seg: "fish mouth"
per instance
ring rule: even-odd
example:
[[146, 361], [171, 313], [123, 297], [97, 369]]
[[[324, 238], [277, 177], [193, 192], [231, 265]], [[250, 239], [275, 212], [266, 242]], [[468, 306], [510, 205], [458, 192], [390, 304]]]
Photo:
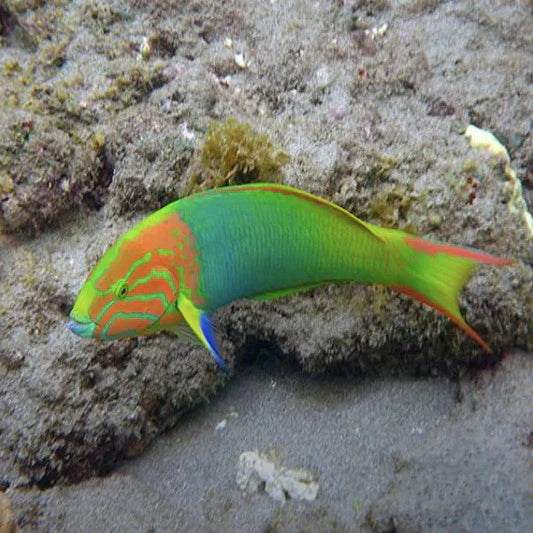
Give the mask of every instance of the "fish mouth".
[[67, 327], [75, 334], [83, 338], [90, 338], [93, 336], [96, 325], [94, 322], [81, 322], [73, 319], [68, 322]]

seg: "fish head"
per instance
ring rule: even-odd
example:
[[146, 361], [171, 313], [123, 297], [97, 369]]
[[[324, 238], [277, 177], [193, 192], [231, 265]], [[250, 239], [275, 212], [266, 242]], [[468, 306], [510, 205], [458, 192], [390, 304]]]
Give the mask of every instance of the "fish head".
[[83, 338], [113, 339], [151, 334], [159, 320], [177, 300], [179, 288], [179, 277], [168, 262], [169, 256], [153, 245], [154, 241], [137, 234], [133, 237], [127, 233], [105, 253], [92, 270], [78, 294], [71, 312], [68, 326], [73, 333]]

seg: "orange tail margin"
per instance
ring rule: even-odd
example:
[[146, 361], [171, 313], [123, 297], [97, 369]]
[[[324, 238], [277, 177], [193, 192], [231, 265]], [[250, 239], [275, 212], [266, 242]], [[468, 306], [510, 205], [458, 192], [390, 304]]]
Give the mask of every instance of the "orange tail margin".
[[406, 235], [403, 240], [410, 249], [416, 252], [416, 268], [430, 273], [422, 283], [418, 277], [415, 287], [402, 283], [393, 285], [394, 289], [431, 307], [448, 318], [463, 330], [487, 352], [492, 353], [491, 347], [479, 336], [477, 332], [466, 323], [460, 312], [457, 301], [458, 294], [474, 270], [481, 264], [494, 265], [511, 265], [515, 261], [499, 257], [477, 250], [436, 243], [420, 238]]

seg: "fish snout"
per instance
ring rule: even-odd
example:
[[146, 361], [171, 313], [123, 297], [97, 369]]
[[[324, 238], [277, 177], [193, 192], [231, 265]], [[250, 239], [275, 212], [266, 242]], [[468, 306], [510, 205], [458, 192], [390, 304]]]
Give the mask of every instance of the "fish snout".
[[96, 325], [94, 322], [81, 322], [74, 319], [71, 313], [71, 319], [66, 326], [75, 334], [83, 338], [89, 338], [93, 337], [94, 332]]

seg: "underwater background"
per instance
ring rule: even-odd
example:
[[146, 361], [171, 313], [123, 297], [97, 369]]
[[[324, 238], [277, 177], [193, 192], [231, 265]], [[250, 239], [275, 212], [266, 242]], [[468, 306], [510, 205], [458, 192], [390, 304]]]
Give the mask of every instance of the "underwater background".
[[[533, 232], [529, 210], [533, 201], [533, 17], [530, 1], [342, 0], [171, 1], [167, 0], [1, 0], [0, 5], [0, 479], [0, 531], [56, 531], [525, 531], [531, 521], [528, 480], [532, 452], [533, 330]], [[495, 349], [490, 357], [443, 316], [385, 288], [354, 285], [333, 286], [270, 302], [235, 302], [215, 315], [235, 376], [225, 380], [206, 350], [166, 335], [105, 343], [77, 339], [66, 327], [73, 300], [92, 266], [117, 237], [154, 210], [179, 197], [214, 186], [272, 180], [324, 196], [363, 219], [455, 245], [470, 246], [517, 260], [511, 268], [480, 267], [459, 300], [466, 319]], [[492, 144], [471, 135], [494, 134]]]

